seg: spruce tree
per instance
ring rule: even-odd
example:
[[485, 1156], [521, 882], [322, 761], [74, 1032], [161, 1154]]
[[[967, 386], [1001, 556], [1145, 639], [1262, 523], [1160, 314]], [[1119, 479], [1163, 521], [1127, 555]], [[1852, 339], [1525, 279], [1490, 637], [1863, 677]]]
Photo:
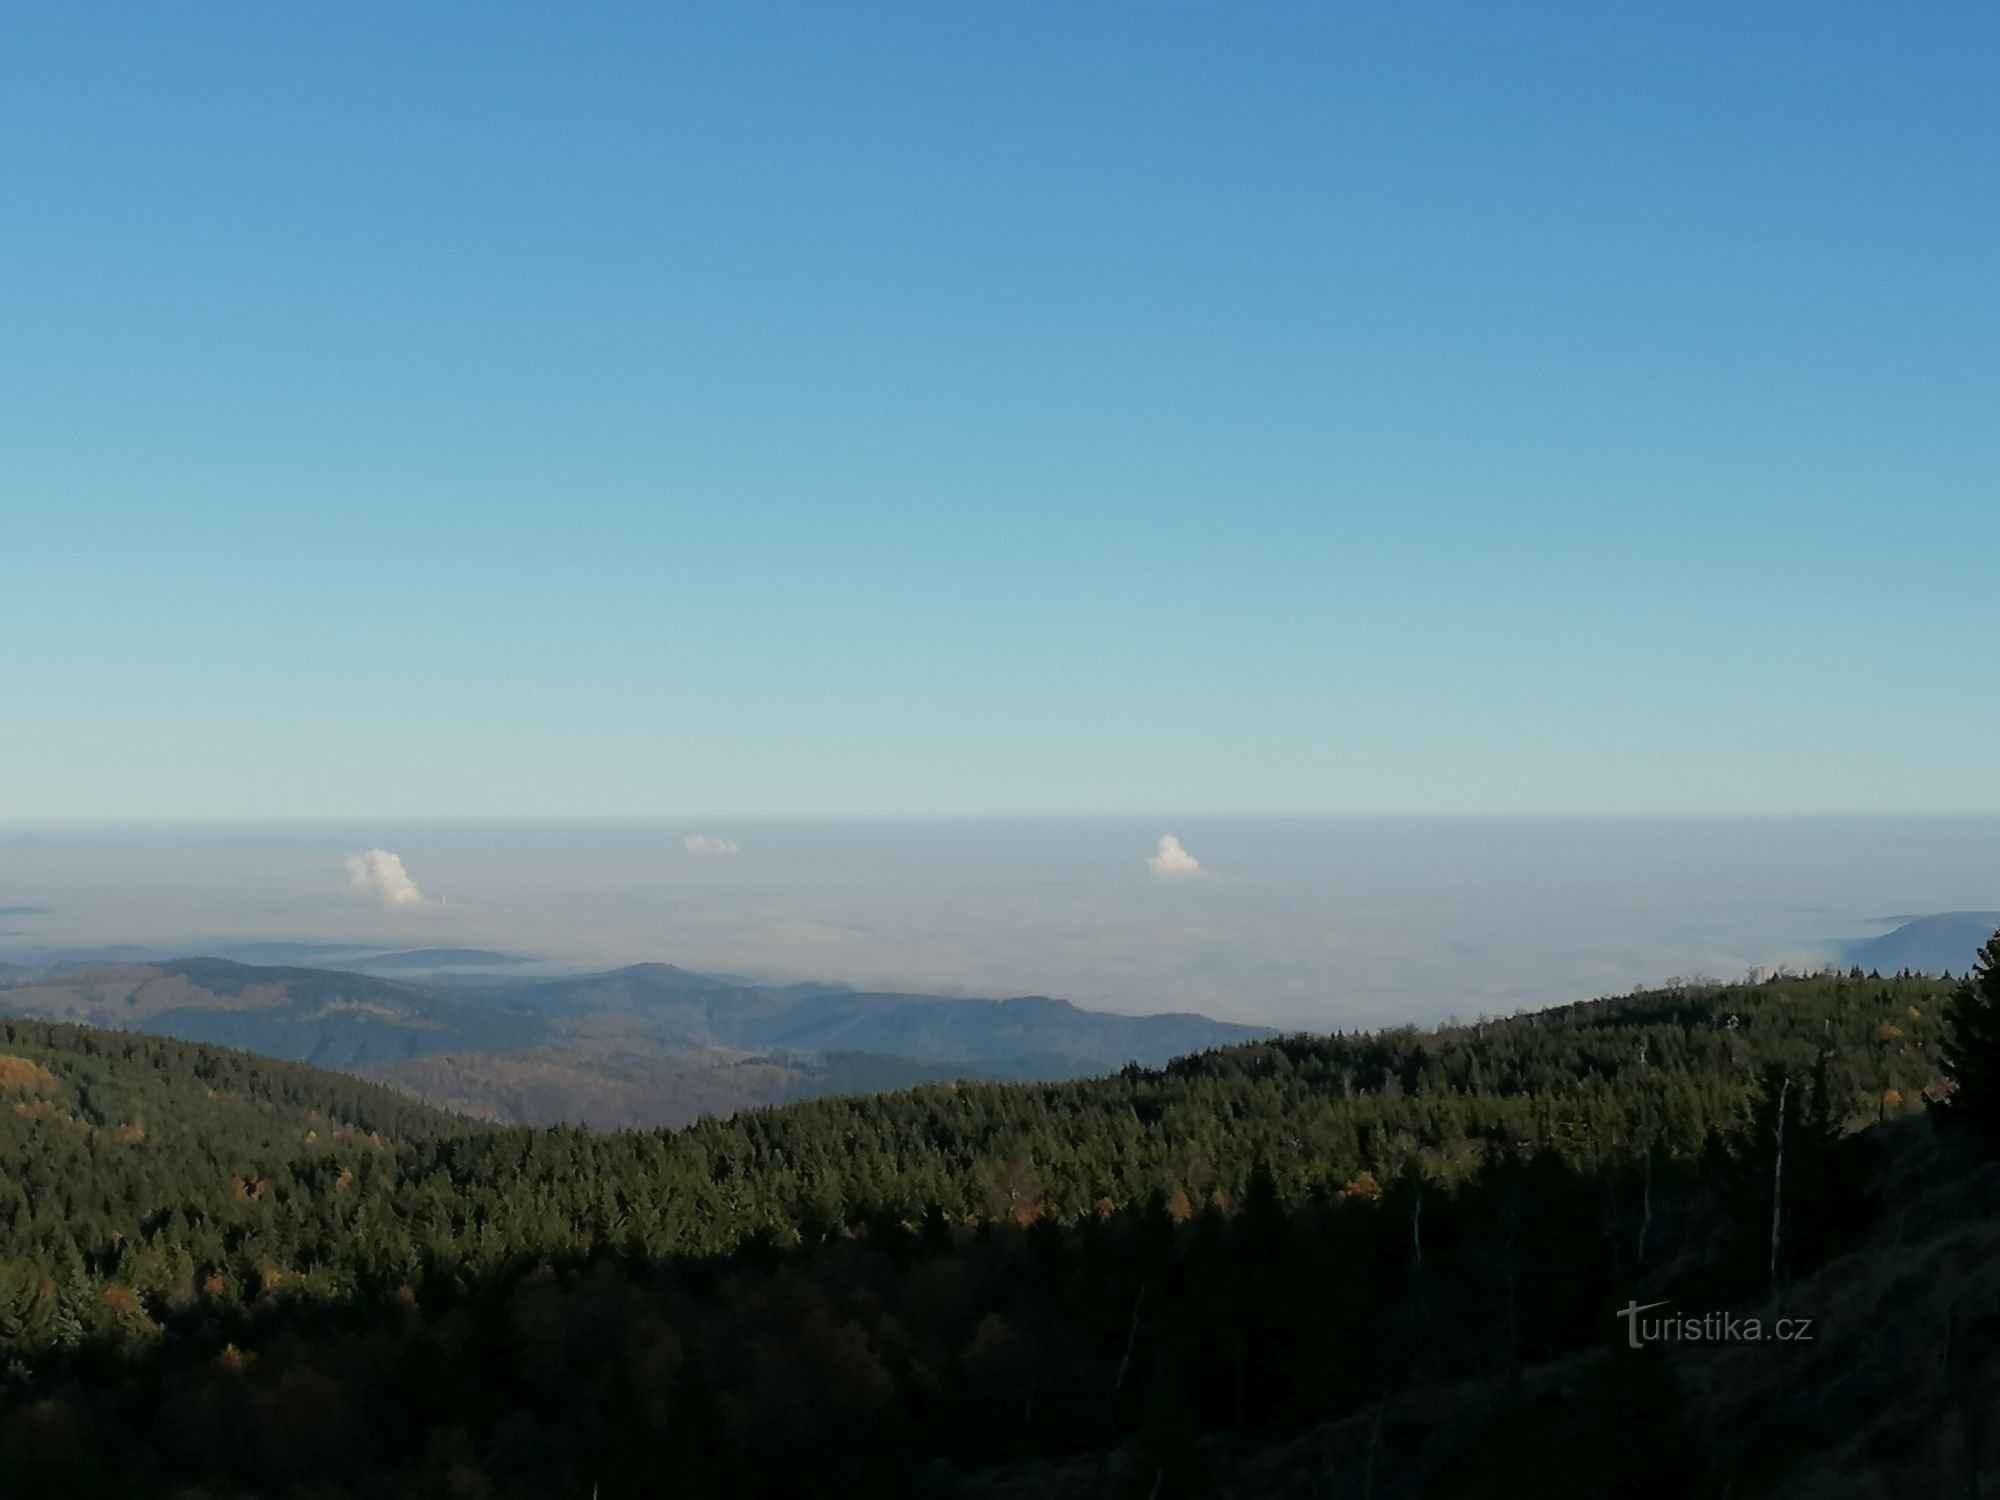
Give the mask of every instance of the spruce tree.
[[2000, 932], [1981, 948], [1975, 967], [1954, 993], [1944, 1012], [1945, 1034], [1942, 1046], [1944, 1072], [1954, 1085], [1953, 1093], [1938, 1106], [1939, 1117], [1948, 1123], [1973, 1125], [1989, 1142], [2000, 1142]]

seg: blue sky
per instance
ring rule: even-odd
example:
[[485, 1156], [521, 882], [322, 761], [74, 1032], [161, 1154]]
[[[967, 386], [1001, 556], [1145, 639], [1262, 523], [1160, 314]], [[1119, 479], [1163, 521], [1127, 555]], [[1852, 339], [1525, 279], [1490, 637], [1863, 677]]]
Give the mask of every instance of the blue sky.
[[2000, 628], [2000, 199], [2000, 10], [1828, 6], [756, 6], [43, 7], [9, 12], [0, 93], [0, 819], [479, 815], [1991, 810], [2000, 713], [1989, 679]]

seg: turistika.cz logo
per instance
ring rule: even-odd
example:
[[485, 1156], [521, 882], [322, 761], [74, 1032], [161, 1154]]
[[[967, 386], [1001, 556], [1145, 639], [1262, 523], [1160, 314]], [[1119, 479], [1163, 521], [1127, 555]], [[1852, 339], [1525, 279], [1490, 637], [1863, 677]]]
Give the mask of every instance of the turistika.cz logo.
[[1627, 1320], [1629, 1346], [1635, 1350], [1647, 1343], [1812, 1342], [1812, 1318], [1781, 1318], [1768, 1323], [1759, 1318], [1712, 1312], [1698, 1317], [1667, 1313], [1649, 1319], [1640, 1315], [1669, 1306], [1665, 1301], [1641, 1305], [1633, 1302], [1614, 1316]]

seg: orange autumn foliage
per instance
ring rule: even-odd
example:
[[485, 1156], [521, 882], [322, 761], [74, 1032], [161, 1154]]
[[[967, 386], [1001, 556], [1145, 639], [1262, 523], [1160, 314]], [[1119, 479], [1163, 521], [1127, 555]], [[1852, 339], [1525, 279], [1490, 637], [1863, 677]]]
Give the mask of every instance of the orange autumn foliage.
[[48, 1093], [58, 1091], [61, 1083], [52, 1073], [29, 1059], [13, 1055], [0, 1054], [0, 1089], [36, 1093]]

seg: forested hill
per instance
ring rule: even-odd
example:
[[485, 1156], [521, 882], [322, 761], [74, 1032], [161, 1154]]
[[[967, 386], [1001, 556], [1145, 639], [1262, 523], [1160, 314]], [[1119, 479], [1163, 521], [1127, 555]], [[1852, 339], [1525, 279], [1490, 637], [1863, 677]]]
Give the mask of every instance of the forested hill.
[[[1179, 1014], [1128, 1016], [1090, 1012], [1043, 996], [995, 1000], [919, 994], [864, 993], [829, 985], [761, 987], [654, 963], [552, 980], [488, 974], [425, 982], [335, 970], [257, 965], [194, 957], [115, 965], [55, 963], [39, 971], [0, 976], [0, 1013], [167, 1035], [345, 1070], [392, 1084], [436, 1104], [510, 1123], [670, 1126], [751, 1106], [873, 1087], [905, 1087], [942, 1078], [1064, 1079], [1108, 1072], [1131, 1060], [1154, 1065], [1199, 1049], [1271, 1035], [1268, 1029]], [[386, 957], [425, 960], [449, 949]]]
[[1911, 1114], [1937, 1079], [1937, 1013], [1947, 982], [1854, 974], [1656, 992], [1442, 1031], [1270, 1040], [1068, 1084], [941, 1084], [892, 1094], [822, 1099], [662, 1133], [479, 1128], [346, 1078], [148, 1037], [0, 1021], [0, 1460], [45, 1487], [100, 1485], [124, 1494], [585, 1496], [653, 1493], [639, 1477], [672, 1466], [690, 1494], [940, 1490], [987, 1466], [1117, 1451], [1145, 1457], [1143, 1494], [1203, 1494], [1195, 1434], [1281, 1434], [1353, 1410], [1397, 1382], [1483, 1377], [1600, 1342], [1617, 1297], [1671, 1274], [1722, 1297], [1765, 1275], [1765, 1256], [1742, 1250], [1770, 1209], [1756, 1194], [1772, 1178], [1746, 1114], [1782, 1075], [1812, 1104], [1792, 1148], [1803, 1233], [1781, 1270], [1803, 1272], [1847, 1232], [1860, 1159], [1842, 1164], [1839, 1127]]
[[146, 1149], [121, 1155], [186, 1162], [236, 1154], [277, 1163], [297, 1157], [308, 1136], [337, 1140], [366, 1139], [375, 1150], [438, 1136], [459, 1136], [484, 1128], [475, 1121], [426, 1106], [390, 1088], [309, 1066], [166, 1038], [64, 1023], [0, 1018], [0, 1118], [9, 1166], [34, 1157], [49, 1141], [72, 1140], [86, 1153], [85, 1178], [98, 1169], [95, 1154], [109, 1143]]

